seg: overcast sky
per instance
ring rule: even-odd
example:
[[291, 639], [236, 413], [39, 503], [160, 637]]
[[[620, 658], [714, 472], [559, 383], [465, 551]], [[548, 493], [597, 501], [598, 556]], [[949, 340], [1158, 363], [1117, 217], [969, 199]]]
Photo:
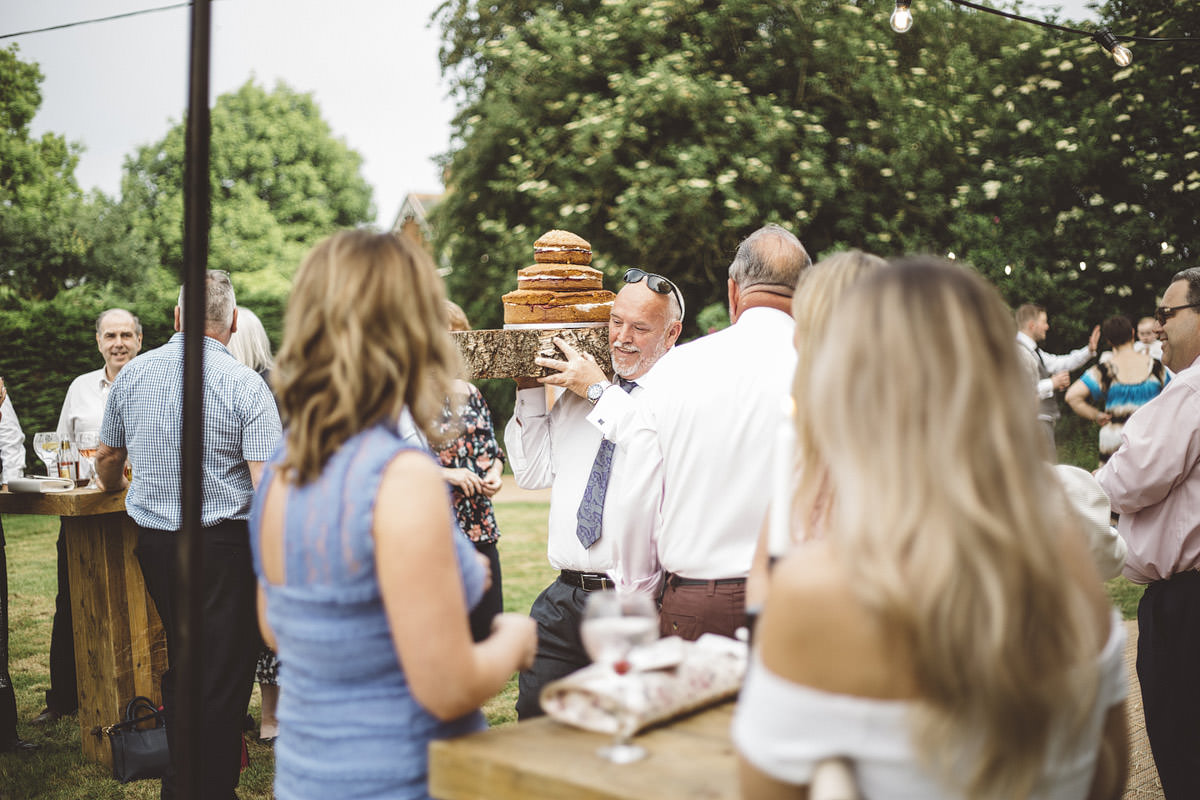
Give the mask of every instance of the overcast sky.
[[[213, 23], [211, 88], [214, 96], [236, 89], [252, 76], [269, 90], [281, 79], [298, 91], [311, 92], [334, 132], [364, 157], [363, 174], [373, 188], [379, 226], [390, 226], [406, 193], [441, 190], [440, 174], [432, 159], [448, 148], [452, 111], [437, 63], [438, 31], [427, 23], [440, 0], [218, 0], [212, 4]], [[1, 40], [0, 47], [18, 43], [22, 60], [38, 62], [44, 75], [42, 105], [33, 124], [34, 133], [53, 131], [85, 146], [76, 174], [81, 187], [117, 195], [123, 159], [139, 146], [158, 140], [182, 117], [187, 95], [188, 8], [177, 9]], [[0, 35], [172, 4], [172, 0], [0, 0]], [[1083, 0], [1039, 1], [1024, 3], [1022, 12], [1035, 17], [1039, 8], [1061, 7], [1067, 19], [1091, 18]], [[919, 2], [912, 6], [919, 25]]]

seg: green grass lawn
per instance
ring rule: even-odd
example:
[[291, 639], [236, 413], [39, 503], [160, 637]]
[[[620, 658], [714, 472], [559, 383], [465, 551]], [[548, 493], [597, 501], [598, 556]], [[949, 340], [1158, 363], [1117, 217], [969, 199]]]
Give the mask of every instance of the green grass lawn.
[[[106, 768], [82, 759], [77, 719], [62, 719], [47, 728], [35, 728], [27, 723], [44, 708], [44, 693], [49, 685], [48, 657], [56, 584], [55, 542], [59, 524], [57, 518], [4, 515], [9, 586], [10, 672], [17, 695], [19, 735], [42, 746], [33, 755], [0, 755], [0, 800], [156, 800], [159, 795], [159, 781], [140, 781], [121, 786]], [[495, 506], [502, 537], [500, 545], [506, 610], [527, 614], [534, 598], [556, 575], [545, 559], [547, 504], [514, 503]], [[269, 800], [272, 796], [273, 752], [248, 734], [251, 765], [242, 775], [238, 793], [241, 800]], [[515, 721], [516, 683], [515, 676], [501, 693], [484, 707], [490, 725], [501, 725]], [[250, 711], [259, 718], [259, 694], [256, 685]]]
[[[114, 781], [106, 769], [81, 758], [79, 729], [74, 718], [64, 719], [45, 729], [32, 728], [27, 722], [41, 710], [49, 683], [48, 656], [55, 589], [55, 541], [59, 522], [54, 518], [5, 516], [10, 599], [10, 670], [16, 689], [20, 735], [42, 745], [33, 755], [0, 755], [0, 800], [151, 800], [158, 797], [158, 781], [140, 781], [123, 786]], [[545, 558], [546, 504], [516, 503], [495, 506], [502, 536], [500, 545], [506, 610], [526, 614], [536, 596], [556, 576]], [[273, 752], [250, 737], [251, 766], [242, 776], [239, 795], [243, 800], [267, 800], [272, 797]], [[498, 696], [484, 705], [490, 725], [504, 725], [515, 721], [516, 681], [515, 676]], [[1142, 588], [1120, 578], [1107, 582], [1108, 592], [1127, 619], [1133, 616]], [[258, 693], [256, 687], [251, 712], [258, 718]]]

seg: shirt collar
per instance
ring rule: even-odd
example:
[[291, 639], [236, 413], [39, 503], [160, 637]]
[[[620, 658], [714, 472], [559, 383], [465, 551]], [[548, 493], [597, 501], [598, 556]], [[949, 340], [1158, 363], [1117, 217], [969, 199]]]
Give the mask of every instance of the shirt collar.
[[1018, 331], [1016, 335], [1017, 341], [1026, 347], [1031, 350], [1037, 350], [1038, 346], [1030, 336], [1023, 331]]

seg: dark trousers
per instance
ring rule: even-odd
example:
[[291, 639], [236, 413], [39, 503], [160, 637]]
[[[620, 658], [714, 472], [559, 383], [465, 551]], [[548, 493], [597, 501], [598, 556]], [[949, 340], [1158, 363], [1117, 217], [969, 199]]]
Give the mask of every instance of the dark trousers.
[[1048, 420], [1039, 418], [1039, 426], [1043, 432], [1047, 448], [1046, 453], [1046, 458], [1052, 463], [1057, 463], [1058, 460], [1055, 433], [1056, 422], [1053, 420]]
[[16, 728], [17, 714], [15, 694], [8, 668], [8, 602], [7, 569], [2, 521], [0, 523], [0, 752], [4, 751], [18, 738]]
[[490, 635], [493, 619], [503, 611], [502, 578], [500, 560], [496, 542], [474, 542], [475, 550], [488, 558], [491, 576], [491, 584], [475, 608], [470, 611], [469, 619], [472, 635], [475, 642], [481, 642]]
[[539, 697], [543, 686], [591, 663], [580, 637], [580, 627], [588, 592], [581, 588], [573, 587], [556, 579], [534, 601], [529, 615], [537, 622], [538, 642], [534, 663], [530, 670], [519, 673], [517, 711], [518, 719], [523, 720], [542, 715]]
[[65, 544], [64, 525], [60, 521], [60, 530], [56, 544], [57, 558], [57, 590], [49, 655], [50, 687], [45, 694], [47, 708], [64, 715], [74, 714], [78, 708], [78, 694], [73, 636], [72, 612], [67, 557]]
[[[256, 590], [246, 521], [227, 521], [205, 529], [201, 532], [204, 566], [201, 578], [202, 628], [193, 647], [202, 657], [200, 718], [192, 735], [201, 741], [199, 772], [201, 798], [208, 800], [231, 800], [239, 778], [242, 726], [251, 693], [259, 641], [257, 631]], [[174, 796], [176, 742], [179, 732], [175, 724], [175, 661], [182, 621], [179, 617], [177, 551], [183, 538], [178, 533], [139, 528], [137, 555], [148, 591], [161, 617], [167, 641], [168, 669], [162, 677], [162, 693], [167, 719], [168, 740], [172, 751], [172, 765], [162, 782], [161, 797], [168, 800]]]
[[1169, 800], [1193, 800], [1200, 797], [1200, 573], [1193, 571], [1178, 574], [1169, 579], [1155, 582], [1147, 587], [1138, 607], [1138, 637], [1137, 671], [1141, 689], [1147, 734], [1165, 796]]
[[679, 577], [668, 574], [664, 582], [660, 613], [660, 632], [662, 636], [678, 636], [692, 642], [704, 633], [713, 633], [734, 638], [737, 629], [746, 625], [745, 608], [745, 581], [707, 581], [703, 583], [680, 582]]

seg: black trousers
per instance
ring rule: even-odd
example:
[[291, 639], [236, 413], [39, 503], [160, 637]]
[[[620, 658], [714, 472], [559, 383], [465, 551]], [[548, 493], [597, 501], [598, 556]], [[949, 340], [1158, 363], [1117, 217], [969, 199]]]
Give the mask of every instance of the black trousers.
[[[233, 800], [240, 773], [241, 730], [251, 692], [260, 638], [257, 632], [256, 589], [246, 521], [226, 521], [203, 530], [202, 627], [196, 649], [202, 656], [200, 720], [194, 734], [202, 743], [198, 770], [201, 783], [200, 797], [206, 800]], [[167, 638], [168, 668], [162, 679], [162, 695], [167, 717], [168, 740], [173, 752], [172, 765], [162, 782], [161, 797], [166, 800], [174, 798], [176, 740], [179, 736], [173, 713], [175, 702], [175, 661], [182, 620], [178, 617], [178, 582], [177, 551], [183, 538], [176, 532], [139, 528], [137, 555], [148, 591], [158, 610]]]
[[78, 708], [78, 694], [73, 635], [73, 623], [67, 558], [65, 545], [64, 526], [60, 521], [60, 530], [56, 544], [57, 558], [57, 590], [49, 655], [50, 687], [45, 694], [47, 708], [64, 715], [74, 714]]
[[493, 618], [503, 611], [502, 578], [500, 560], [496, 542], [474, 542], [475, 550], [488, 558], [491, 572], [491, 584], [475, 608], [470, 611], [469, 620], [474, 642], [480, 642], [490, 636]]
[[552, 681], [565, 676], [591, 663], [580, 637], [580, 627], [588, 592], [581, 588], [571, 586], [556, 579], [534, 601], [529, 615], [537, 622], [538, 643], [534, 663], [530, 670], [519, 672], [517, 713], [520, 720], [543, 715], [539, 699], [542, 688]]
[[7, 749], [9, 745], [18, 738], [16, 728], [17, 714], [15, 694], [8, 668], [8, 602], [7, 569], [5, 550], [5, 542], [2, 522], [0, 522], [0, 753]]
[[1155, 582], [1147, 587], [1138, 607], [1138, 637], [1137, 671], [1141, 689], [1147, 734], [1166, 800], [1193, 800], [1200, 797], [1200, 573], [1192, 571], [1177, 574], [1169, 579]]

